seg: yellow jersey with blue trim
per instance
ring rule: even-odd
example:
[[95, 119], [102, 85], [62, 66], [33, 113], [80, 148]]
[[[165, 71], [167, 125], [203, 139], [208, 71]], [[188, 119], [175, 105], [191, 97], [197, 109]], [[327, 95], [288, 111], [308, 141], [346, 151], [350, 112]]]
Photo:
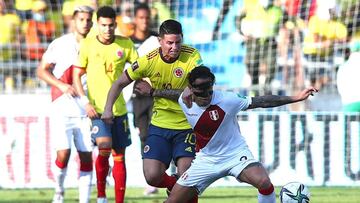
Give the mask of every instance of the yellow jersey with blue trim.
[[[161, 48], [158, 48], [141, 57], [126, 70], [126, 72], [130, 79], [135, 80], [143, 78], [149, 78], [153, 87], [160, 90], [165, 89], [184, 89], [188, 84], [188, 75], [192, 69], [202, 64], [202, 60], [199, 51], [187, 45], [182, 45], [179, 57], [173, 62], [168, 62], [163, 59], [161, 55]], [[155, 97], [154, 99], [153, 114], [151, 121], [153, 125], [164, 128], [177, 130], [190, 129], [191, 127], [187, 121], [186, 118], [177, 101], [165, 98]]]
[[[116, 35], [114, 41], [110, 44], [103, 44], [95, 37], [89, 37], [82, 40], [80, 46], [79, 59], [76, 66], [86, 69], [88, 92], [88, 97], [90, 102], [99, 114], [103, 113], [108, 93], [112, 85], [119, 77], [123, 72], [126, 63], [133, 63], [139, 57], [132, 41], [128, 38]], [[114, 116], [120, 116], [127, 113], [126, 104], [122, 94], [121, 94], [114, 103], [113, 110]]]

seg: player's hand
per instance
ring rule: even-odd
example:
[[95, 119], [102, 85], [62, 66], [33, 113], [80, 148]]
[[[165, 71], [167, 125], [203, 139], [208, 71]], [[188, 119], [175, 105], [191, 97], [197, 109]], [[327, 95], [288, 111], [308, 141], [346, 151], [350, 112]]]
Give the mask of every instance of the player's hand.
[[313, 87], [307, 87], [307, 88], [301, 91], [297, 96], [298, 100], [301, 101], [307, 99], [310, 95], [313, 96], [315, 92], [316, 94], [319, 90]]
[[64, 83], [60, 85], [59, 88], [62, 92], [68, 95], [71, 95], [73, 97], [79, 96], [78, 95], [74, 87], [68, 84]]
[[105, 123], [109, 124], [113, 124], [113, 115], [112, 111], [109, 111], [105, 110], [102, 115], [101, 118]]
[[88, 104], [85, 105], [85, 109], [89, 118], [92, 119], [100, 118], [99, 117], [99, 116], [95, 109], [92, 105], [88, 103]]
[[193, 99], [193, 95], [191, 91], [188, 87], [186, 87], [183, 92], [182, 94], [182, 98], [183, 102], [187, 107], [187, 108], [191, 108], [192, 106]]
[[144, 80], [139, 80], [141, 81], [138, 81], [134, 88], [135, 92], [139, 94], [140, 95], [147, 96], [151, 96], [151, 94], [152, 88], [150, 84]]

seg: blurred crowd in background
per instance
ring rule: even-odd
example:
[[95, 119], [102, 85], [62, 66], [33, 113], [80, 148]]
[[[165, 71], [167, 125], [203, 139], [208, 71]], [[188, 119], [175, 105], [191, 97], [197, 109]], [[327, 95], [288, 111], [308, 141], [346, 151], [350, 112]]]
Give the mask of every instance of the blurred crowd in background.
[[[95, 9], [103, 5], [111, 5], [117, 10], [117, 34], [125, 36], [131, 36], [134, 30], [133, 17], [133, 9], [137, 3], [148, 3], [151, 8], [152, 22], [151, 29], [156, 32], [159, 24], [163, 21], [170, 18], [177, 19], [181, 16], [190, 15], [197, 17], [201, 15], [213, 15], [214, 13], [204, 14], [208, 4], [216, 7], [216, 18], [211, 35], [211, 42], [215, 42], [225, 37], [220, 28], [230, 10], [236, 7], [236, 17], [232, 20], [235, 31], [239, 37], [245, 50], [243, 59], [241, 63], [245, 65], [245, 69], [240, 87], [251, 90], [254, 95], [270, 92], [274, 89], [279, 88], [295, 91], [307, 85], [314, 85], [330, 96], [338, 93], [337, 82], [337, 73], [342, 66], [348, 67], [350, 62], [355, 65], [356, 61], [347, 62], [351, 54], [360, 52], [360, 4], [358, 0], [211, 0], [202, 1], [176, 0], [49, 0], [0, 0], [0, 88], [1, 94], [17, 93], [33, 93], [39, 91], [48, 91], [47, 86], [39, 81], [35, 75], [35, 70], [40, 59], [49, 42], [72, 29], [71, 19], [74, 7], [78, 5], [89, 5]], [[97, 35], [94, 28], [88, 36]], [[185, 29], [185, 44], [189, 38]], [[194, 25], [182, 23], [185, 28]], [[196, 47], [205, 52], [206, 47]], [[344, 79], [348, 84], [353, 81]], [[96, 27], [96, 15], [94, 21]]]

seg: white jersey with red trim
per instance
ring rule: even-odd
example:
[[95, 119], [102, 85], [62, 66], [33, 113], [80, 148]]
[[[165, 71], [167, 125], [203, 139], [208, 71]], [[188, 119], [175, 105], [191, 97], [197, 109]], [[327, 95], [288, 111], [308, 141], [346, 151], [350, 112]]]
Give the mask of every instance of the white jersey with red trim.
[[210, 156], [214, 159], [221, 159], [232, 155], [238, 154], [241, 148], [248, 148], [245, 140], [241, 133], [237, 118], [237, 114], [239, 111], [246, 110], [251, 103], [251, 98], [244, 97], [230, 92], [213, 91], [211, 103], [206, 107], [200, 107], [194, 102], [190, 109], [185, 106], [181, 97], [179, 99], [179, 103], [185, 114], [196, 135], [196, 145], [198, 152], [206, 156]]
[[[69, 33], [58, 38], [51, 42], [43, 56], [43, 61], [46, 63], [55, 65], [52, 72], [55, 77], [63, 82], [68, 84], [72, 84], [72, 75], [73, 69], [72, 65], [76, 62], [79, 52], [79, 44], [76, 39], [75, 35], [73, 33]], [[53, 86], [51, 88], [51, 94], [52, 100], [54, 104], [58, 110], [62, 115], [73, 117], [86, 116], [86, 112], [84, 108], [80, 105], [79, 98], [74, 98], [69, 95], [64, 94], [61, 90]], [[85, 85], [85, 81], [83, 78], [83, 85]]]

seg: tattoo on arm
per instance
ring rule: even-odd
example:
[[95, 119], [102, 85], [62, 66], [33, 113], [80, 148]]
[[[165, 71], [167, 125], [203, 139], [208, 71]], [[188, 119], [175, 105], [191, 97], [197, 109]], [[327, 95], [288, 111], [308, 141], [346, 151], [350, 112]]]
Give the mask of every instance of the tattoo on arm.
[[153, 97], [160, 97], [170, 99], [176, 101], [177, 101], [183, 91], [182, 89], [155, 89], [153, 93]]
[[291, 103], [295, 102], [295, 101], [292, 97], [288, 96], [269, 95], [266, 95], [262, 96], [252, 97], [252, 103], [249, 107], [249, 109], [261, 107], [264, 108], [275, 107]]

